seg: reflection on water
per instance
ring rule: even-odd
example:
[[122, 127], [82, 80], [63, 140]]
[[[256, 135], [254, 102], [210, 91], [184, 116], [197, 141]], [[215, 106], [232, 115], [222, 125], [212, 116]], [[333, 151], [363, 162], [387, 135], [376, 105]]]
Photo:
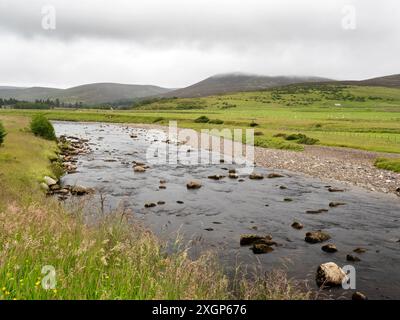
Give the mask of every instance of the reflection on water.
[[[334, 183], [333, 187], [346, 188], [345, 192], [332, 193], [327, 190], [327, 183], [285, 171], [274, 171], [283, 174], [284, 178], [256, 180], [243, 176], [244, 181], [226, 178], [217, 181], [206, 178], [214, 174], [228, 175], [228, 169], [234, 169], [235, 165], [223, 163], [211, 165], [187, 166], [181, 163], [152, 165], [145, 173], [134, 173], [132, 166], [133, 161], [146, 163], [146, 151], [150, 144], [163, 143], [160, 135], [144, 129], [104, 124], [55, 122], [56, 135], [66, 134], [88, 139], [93, 152], [79, 157], [77, 173], [64, 176], [63, 182], [70, 185], [77, 184], [101, 190], [106, 196], [106, 208], [115, 208], [122, 203], [133, 210], [136, 216], [161, 237], [174, 236], [178, 229], [187, 240], [196, 239], [193, 252], [207, 248], [216, 250], [227, 268], [234, 267], [237, 262], [252, 264], [259, 263], [267, 270], [282, 266], [283, 261], [291, 261], [287, 265], [290, 276], [300, 279], [309, 278], [312, 285], [315, 271], [320, 263], [332, 261], [341, 266], [352, 263], [346, 261], [346, 255], [358, 247], [366, 248], [368, 252], [358, 255], [362, 261], [354, 263], [357, 273], [357, 290], [365, 292], [370, 298], [400, 298], [400, 243], [396, 241], [400, 238], [399, 219], [400, 200], [394, 196], [370, 192]], [[242, 233], [270, 234], [279, 245], [272, 253], [254, 256], [248, 247], [239, 247], [239, 238]], [[339, 251], [333, 254], [323, 252], [320, 244], [309, 244], [304, 241], [305, 232], [320, 229], [330, 234]], [[200, 180], [204, 186], [197, 190], [187, 190], [186, 183], [193, 179]], [[295, 219], [304, 225], [304, 230], [296, 230], [290, 227]], [[330, 209], [322, 214], [306, 214], [307, 210]], [[150, 208], [144, 208], [145, 203], [156, 203], [160, 201], [166, 203]], [[330, 202], [345, 202], [345, 205], [334, 208], [328, 206]], [[266, 174], [273, 171], [257, 167], [256, 172]], [[159, 189], [160, 180], [166, 180], [166, 189]], [[196, 151], [192, 150], [187, 156], [197, 157]]]

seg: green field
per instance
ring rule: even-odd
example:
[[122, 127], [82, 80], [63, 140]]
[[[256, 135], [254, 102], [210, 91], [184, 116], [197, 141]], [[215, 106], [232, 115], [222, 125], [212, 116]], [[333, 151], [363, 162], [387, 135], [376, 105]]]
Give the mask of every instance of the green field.
[[[1, 113], [26, 114], [45, 112], [47, 117], [56, 120], [124, 122], [129, 123], [147, 123], [168, 124], [168, 120], [177, 120], [179, 126], [198, 129], [203, 128], [249, 128], [252, 121], [259, 125], [254, 128], [257, 133], [256, 145], [275, 148], [301, 150], [303, 146], [294, 142], [273, 136], [282, 133], [288, 134], [301, 133], [318, 140], [321, 145], [348, 147], [374, 151], [400, 153], [400, 89], [330, 85], [308, 86], [292, 86], [256, 92], [247, 92], [192, 99], [167, 99], [145, 104], [128, 111], [84, 110], [80, 109], [70, 110], [60, 109], [43, 111], [25, 110], [2, 110]], [[201, 116], [206, 116], [211, 120], [221, 119], [224, 124], [195, 123], [194, 120]]]

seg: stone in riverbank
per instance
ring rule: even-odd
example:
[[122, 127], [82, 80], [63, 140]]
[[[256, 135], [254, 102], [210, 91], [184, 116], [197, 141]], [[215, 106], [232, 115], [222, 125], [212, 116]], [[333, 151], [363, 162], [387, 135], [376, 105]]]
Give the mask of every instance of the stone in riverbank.
[[49, 187], [57, 184], [57, 181], [54, 179], [50, 177], [46, 176], [43, 179], [47, 186], [49, 186]]
[[332, 262], [328, 262], [320, 265], [317, 270], [316, 277], [316, 282], [319, 287], [329, 287], [340, 286], [345, 279], [346, 279], [346, 275], [344, 271], [336, 264]]

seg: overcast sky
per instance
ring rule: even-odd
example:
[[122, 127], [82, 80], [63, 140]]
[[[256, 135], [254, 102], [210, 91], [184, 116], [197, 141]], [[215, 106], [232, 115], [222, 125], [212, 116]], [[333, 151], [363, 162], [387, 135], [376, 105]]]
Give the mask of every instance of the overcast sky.
[[[114, 82], [140, 84], [153, 84], [168, 87], [183, 87], [218, 73], [241, 72], [271, 75], [311, 75], [342, 79], [359, 79], [390, 74], [400, 73], [400, 1], [396, 0], [156, 0], [81, 0], [77, 1], [0, 0], [0, 85], [41, 86], [65, 87], [94, 82]], [[48, 27], [49, 17], [41, 12], [45, 5], [53, 5], [56, 13], [56, 28], [47, 30], [42, 27], [43, 20]], [[356, 14], [353, 21], [353, 6]]]

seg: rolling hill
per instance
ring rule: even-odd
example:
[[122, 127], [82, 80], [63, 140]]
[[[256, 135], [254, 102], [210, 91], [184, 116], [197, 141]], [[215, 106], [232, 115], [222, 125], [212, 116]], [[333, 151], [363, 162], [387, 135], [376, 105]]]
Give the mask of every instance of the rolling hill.
[[21, 88], [0, 88], [0, 98], [14, 98], [19, 100], [32, 101], [39, 99], [58, 99], [62, 102], [70, 103], [81, 102], [85, 104], [90, 105], [105, 103], [110, 103], [122, 101], [132, 101], [138, 99], [165, 93], [172, 90], [156, 86], [148, 85], [135, 85], [112, 83], [96, 83], [94, 84], [88, 84], [65, 89], [49, 88], [43, 87]]
[[392, 75], [386, 76], [373, 78], [365, 80], [357, 81], [340, 81], [341, 83], [346, 84], [356, 85], [369, 86], [387, 87], [392, 88], [400, 88], [400, 74], [394, 74], [396, 75]]
[[220, 94], [247, 91], [253, 91], [290, 84], [312, 82], [332, 81], [333, 80], [317, 77], [302, 77], [280, 76], [268, 76], [254, 75], [239, 73], [231, 73], [229, 74], [222, 74], [213, 76], [185, 88], [175, 90], [159, 96], [166, 97], [191, 98], [196, 97], [201, 97]]

